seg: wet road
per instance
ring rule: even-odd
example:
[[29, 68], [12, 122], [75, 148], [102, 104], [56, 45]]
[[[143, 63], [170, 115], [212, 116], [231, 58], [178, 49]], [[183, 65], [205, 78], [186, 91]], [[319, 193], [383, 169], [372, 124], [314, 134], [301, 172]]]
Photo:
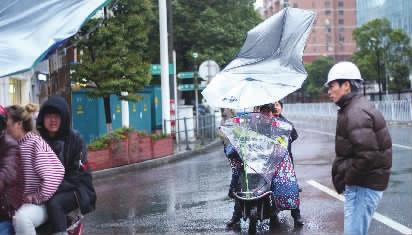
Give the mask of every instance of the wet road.
[[[95, 180], [96, 189], [98, 194], [98, 203], [96, 211], [85, 218], [85, 234], [190, 234], [194, 233], [209, 234], [236, 234], [235, 232], [226, 230], [224, 222], [231, 217], [233, 202], [226, 196], [230, 180], [230, 169], [221, 147], [219, 147], [187, 160], [151, 169], [145, 169], [134, 172], [125, 172], [112, 177]], [[280, 213], [281, 223], [280, 228], [270, 231], [265, 223], [259, 226], [258, 233], [263, 234], [343, 234], [343, 202], [329, 195], [315, 186], [319, 184], [333, 189], [330, 178], [330, 165], [334, 156], [334, 128], [332, 123], [323, 122], [321, 128], [314, 129], [311, 122], [295, 120], [300, 136], [293, 148], [296, 164], [296, 169], [300, 184], [303, 190], [301, 194], [302, 205], [301, 210], [306, 223], [304, 227], [298, 230], [293, 228], [293, 222], [289, 212], [285, 211]], [[395, 143], [404, 147], [394, 147], [393, 172], [390, 184], [379, 206], [378, 211], [384, 217], [399, 223], [410, 229], [412, 225], [412, 128], [395, 127], [390, 129]], [[370, 230], [370, 234], [403, 234], [397, 230], [373, 219]], [[247, 232], [247, 222], [242, 222], [243, 234]]]

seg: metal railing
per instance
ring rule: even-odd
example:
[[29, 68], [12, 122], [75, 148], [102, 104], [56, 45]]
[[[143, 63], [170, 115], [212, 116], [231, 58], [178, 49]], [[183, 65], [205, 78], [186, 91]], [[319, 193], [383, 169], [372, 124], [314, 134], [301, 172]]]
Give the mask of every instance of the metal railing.
[[[199, 125], [196, 125], [196, 116], [188, 118], [187, 117], [181, 118], [174, 120], [164, 120], [164, 126], [170, 121], [172, 128], [171, 134], [175, 137], [177, 144], [181, 144], [185, 145], [185, 150], [191, 150], [190, 143], [198, 142], [202, 145], [206, 144], [214, 140], [217, 136], [216, 131], [217, 127], [216, 120], [216, 116], [213, 114], [205, 114], [203, 115], [199, 115]], [[198, 126], [198, 128], [195, 127]]]
[[[321, 117], [331, 119], [336, 119], [338, 107], [334, 103], [299, 103], [297, 104], [285, 104], [284, 113], [288, 116], [292, 115], [295, 116], [304, 116]], [[396, 101], [373, 101], [376, 107], [383, 115], [387, 121], [404, 122], [412, 122], [412, 102], [408, 100], [398, 100]]]

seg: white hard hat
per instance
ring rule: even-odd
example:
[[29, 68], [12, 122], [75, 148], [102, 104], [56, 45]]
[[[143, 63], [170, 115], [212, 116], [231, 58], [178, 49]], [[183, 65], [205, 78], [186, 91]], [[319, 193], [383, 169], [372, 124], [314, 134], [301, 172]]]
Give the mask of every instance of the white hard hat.
[[343, 61], [334, 65], [330, 70], [328, 74], [328, 79], [326, 83], [324, 85], [327, 87], [330, 82], [341, 79], [350, 80], [358, 80], [363, 81], [359, 70], [357, 66], [351, 62]]

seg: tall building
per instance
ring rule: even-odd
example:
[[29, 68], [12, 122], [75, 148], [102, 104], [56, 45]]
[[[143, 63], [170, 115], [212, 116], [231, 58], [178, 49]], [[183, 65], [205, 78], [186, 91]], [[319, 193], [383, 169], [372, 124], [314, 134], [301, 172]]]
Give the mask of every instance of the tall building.
[[365, 1], [359, 0], [356, 5], [357, 11], [357, 25], [360, 26], [374, 19], [379, 18], [386, 18], [390, 21], [392, 28], [397, 29], [401, 29], [407, 33], [412, 40], [412, 0], [371, 0]]
[[276, 13], [283, 8], [288, 6], [291, 7], [311, 10], [317, 13], [317, 16], [311, 33], [308, 39], [304, 53], [303, 59], [305, 63], [311, 62], [321, 56], [328, 56], [333, 57], [336, 61], [349, 60], [356, 49], [356, 45], [352, 38], [352, 32], [356, 27], [356, 0], [264, 0], [263, 5], [265, 19]]

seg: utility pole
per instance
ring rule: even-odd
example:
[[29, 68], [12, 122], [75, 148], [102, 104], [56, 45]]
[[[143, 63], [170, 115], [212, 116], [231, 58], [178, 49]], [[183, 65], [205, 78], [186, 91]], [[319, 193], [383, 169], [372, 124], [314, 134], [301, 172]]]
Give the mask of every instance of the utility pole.
[[[167, 12], [167, 25], [168, 39], [168, 49], [169, 61], [171, 61], [174, 63], [173, 59], [174, 45], [174, 41], [173, 34], [174, 36], [173, 21], [173, 16], [172, 9], [171, 0], [166, 0]], [[174, 79], [173, 73], [172, 72], [171, 74], [169, 70], [169, 74], [170, 97], [173, 98], [171, 97], [175, 98], [174, 92], [175, 93], [173, 78]]]
[[195, 52], [191, 54], [194, 59], [194, 81], [195, 99], [195, 103], [196, 121], [196, 133], [198, 136], [199, 130], [199, 117], [198, 106], [199, 108], [198, 92], [199, 88], [198, 83], [197, 61], [198, 53]]
[[170, 104], [169, 71], [168, 44], [167, 21], [167, 13], [166, 0], [158, 0], [159, 6], [159, 18], [160, 40], [160, 50], [161, 72], [161, 83], [162, 105], [162, 117], [164, 125], [162, 129], [163, 129], [163, 133], [170, 134], [171, 129], [170, 126]]
[[378, 81], [378, 87], [379, 97], [379, 101], [383, 100], [382, 99], [382, 95], [381, 82], [380, 60], [379, 51], [379, 47], [377, 50], [377, 65]]

